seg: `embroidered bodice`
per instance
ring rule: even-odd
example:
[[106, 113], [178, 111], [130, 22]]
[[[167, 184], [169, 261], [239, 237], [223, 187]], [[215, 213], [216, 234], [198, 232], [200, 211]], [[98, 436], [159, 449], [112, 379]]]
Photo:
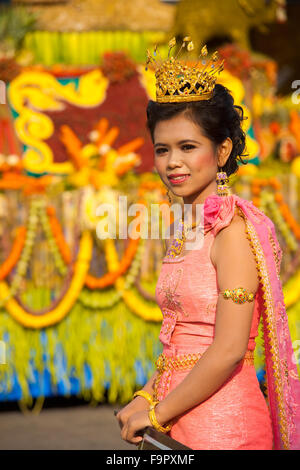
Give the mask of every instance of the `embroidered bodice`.
[[[217, 275], [216, 270], [211, 260], [211, 248], [215, 237], [220, 230], [230, 224], [236, 209], [236, 194], [225, 197], [210, 194], [204, 202], [204, 234], [199, 248], [187, 252], [176, 257], [171, 257], [169, 249], [163, 260], [160, 274], [156, 288], [156, 300], [162, 311], [163, 321], [159, 337], [164, 346], [176, 341], [185, 342], [193, 340], [199, 341], [199, 345], [209, 345], [213, 342], [216, 314], [216, 308], [220, 290], [217, 283]], [[248, 348], [255, 349], [254, 339], [257, 335], [260, 312], [258, 310], [258, 296], [262, 294], [259, 288], [255, 298], [254, 312]]]

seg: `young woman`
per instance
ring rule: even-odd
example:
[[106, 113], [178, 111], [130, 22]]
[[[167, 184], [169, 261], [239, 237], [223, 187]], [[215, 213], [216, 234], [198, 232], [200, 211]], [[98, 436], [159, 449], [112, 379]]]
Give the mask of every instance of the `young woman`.
[[[163, 321], [159, 337], [164, 349], [156, 363], [156, 371], [140, 393], [117, 414], [123, 439], [135, 445], [142, 438], [136, 434], [151, 425], [193, 449], [291, 449], [299, 447], [299, 382], [292, 349], [279, 274], [282, 251], [278, 243], [272, 221], [250, 202], [227, 192], [222, 180], [238, 170], [237, 160], [244, 154], [245, 136], [241, 126], [243, 116], [242, 109], [235, 105], [229, 91], [221, 85], [215, 85], [210, 99], [194, 98], [180, 102], [149, 102], [147, 111], [148, 125], [154, 145], [155, 166], [165, 186], [192, 208], [193, 226], [179, 225], [179, 233], [173, 230], [156, 288], [156, 297], [163, 314]], [[257, 380], [253, 359], [259, 319], [263, 318], [268, 394], [267, 402]], [[198, 229], [196, 218], [196, 207], [203, 211], [203, 239], [198, 249], [187, 250], [184, 242], [187, 236]]]

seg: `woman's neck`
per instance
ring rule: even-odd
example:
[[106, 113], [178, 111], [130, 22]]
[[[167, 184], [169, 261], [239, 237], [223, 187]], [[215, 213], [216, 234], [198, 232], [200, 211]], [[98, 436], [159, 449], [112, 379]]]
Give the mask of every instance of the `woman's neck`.
[[[192, 212], [192, 223], [196, 222], [197, 214], [197, 206], [203, 206], [206, 198], [214, 194], [217, 194], [217, 186], [216, 181], [213, 181], [212, 184], [208, 185], [204, 190], [199, 193], [196, 193], [192, 195], [185, 197], [183, 197], [183, 202], [186, 207], [187, 213], [191, 214], [190, 213], [190, 209]], [[185, 205], [190, 205], [190, 207], [189, 207]]]

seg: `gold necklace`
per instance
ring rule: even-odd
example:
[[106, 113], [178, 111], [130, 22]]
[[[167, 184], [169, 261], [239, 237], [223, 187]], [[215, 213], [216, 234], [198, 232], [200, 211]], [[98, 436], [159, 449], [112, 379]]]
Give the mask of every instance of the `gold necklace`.
[[179, 223], [179, 226], [173, 239], [171, 245], [168, 250], [166, 256], [168, 258], [174, 258], [179, 255], [181, 254], [184, 244], [187, 238], [186, 236], [188, 232], [197, 226], [198, 224], [197, 222], [187, 225], [189, 224], [184, 224], [182, 218]]

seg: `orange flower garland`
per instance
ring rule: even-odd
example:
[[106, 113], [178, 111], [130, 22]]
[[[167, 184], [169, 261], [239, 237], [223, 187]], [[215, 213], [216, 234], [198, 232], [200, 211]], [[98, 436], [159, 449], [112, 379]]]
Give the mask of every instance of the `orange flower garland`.
[[[126, 272], [130, 266], [135, 255], [139, 244], [140, 238], [136, 239], [131, 239], [119, 264], [118, 269], [107, 273], [98, 278], [90, 274], [86, 274], [85, 285], [91, 289], [103, 289], [114, 284], [116, 280]], [[61, 226], [55, 215], [55, 208], [51, 206], [52, 207], [47, 207], [47, 213], [52, 232], [63, 259], [67, 265], [71, 263], [71, 255], [69, 247], [65, 240]], [[142, 196], [148, 191], [152, 191], [157, 188], [163, 195], [164, 193], [163, 187], [160, 181], [147, 181], [142, 183], [139, 189], [139, 195]], [[144, 199], [140, 199], [139, 203], [145, 203]]]
[[288, 205], [284, 202], [282, 193], [280, 191], [282, 186], [280, 181], [276, 178], [272, 177], [268, 179], [256, 179], [256, 178], [252, 180], [252, 193], [254, 196], [252, 199], [254, 205], [258, 207], [260, 206], [260, 198], [261, 188], [269, 185], [273, 187], [276, 192], [275, 193], [274, 197], [279, 206], [279, 209], [283, 217], [291, 229], [296, 238], [300, 241], [300, 226], [292, 214]]
[[59, 322], [68, 315], [76, 301], [83, 287], [85, 278], [90, 262], [92, 254], [92, 240], [89, 232], [83, 232], [81, 238], [77, 258], [74, 264], [74, 271], [68, 290], [59, 303], [59, 304], [50, 311], [42, 315], [33, 315], [32, 313], [28, 312], [12, 297], [10, 297], [10, 290], [5, 281], [0, 281], [0, 301], [5, 301], [5, 307], [8, 313], [24, 327], [39, 329], [54, 325]]
[[26, 235], [26, 227], [22, 226], [17, 229], [16, 236], [10, 254], [0, 267], [0, 281], [4, 280], [14, 267], [18, 261], [23, 249], [25, 241]]
[[0, 189], [9, 189], [13, 190], [22, 189], [25, 195], [28, 195], [40, 193], [44, 193], [47, 186], [51, 185], [52, 179], [52, 175], [47, 175], [37, 178], [22, 175], [16, 172], [5, 172], [0, 182]]
[[120, 262], [119, 268], [115, 271], [110, 272], [106, 274], [99, 278], [95, 277], [90, 274], [87, 274], [85, 282], [86, 286], [92, 289], [102, 289], [111, 285], [123, 274], [127, 271], [133, 259], [137, 249], [139, 243], [139, 239], [133, 240], [135, 239], [131, 239]]
[[55, 214], [55, 208], [53, 207], [47, 207], [47, 213], [53, 236], [60, 251], [61, 255], [63, 259], [66, 264], [70, 264], [72, 259], [70, 249], [65, 240], [63, 232], [60, 224]]
[[109, 272], [100, 277], [99, 278], [90, 274], [87, 274], [85, 284], [88, 288], [93, 289], [103, 289], [114, 284], [117, 279], [126, 272], [130, 265], [136, 253], [139, 243], [140, 238], [136, 239], [131, 239], [127, 247], [119, 264], [118, 269]]
[[[102, 289], [111, 285], [115, 283], [116, 280], [128, 270], [137, 251], [140, 239], [140, 237], [137, 239], [130, 239], [129, 243], [119, 264], [118, 269], [107, 273], [99, 278], [96, 277], [90, 274], [87, 274], [85, 283], [88, 288], [93, 289]], [[143, 200], [139, 200], [140, 205], [146, 202]]]

